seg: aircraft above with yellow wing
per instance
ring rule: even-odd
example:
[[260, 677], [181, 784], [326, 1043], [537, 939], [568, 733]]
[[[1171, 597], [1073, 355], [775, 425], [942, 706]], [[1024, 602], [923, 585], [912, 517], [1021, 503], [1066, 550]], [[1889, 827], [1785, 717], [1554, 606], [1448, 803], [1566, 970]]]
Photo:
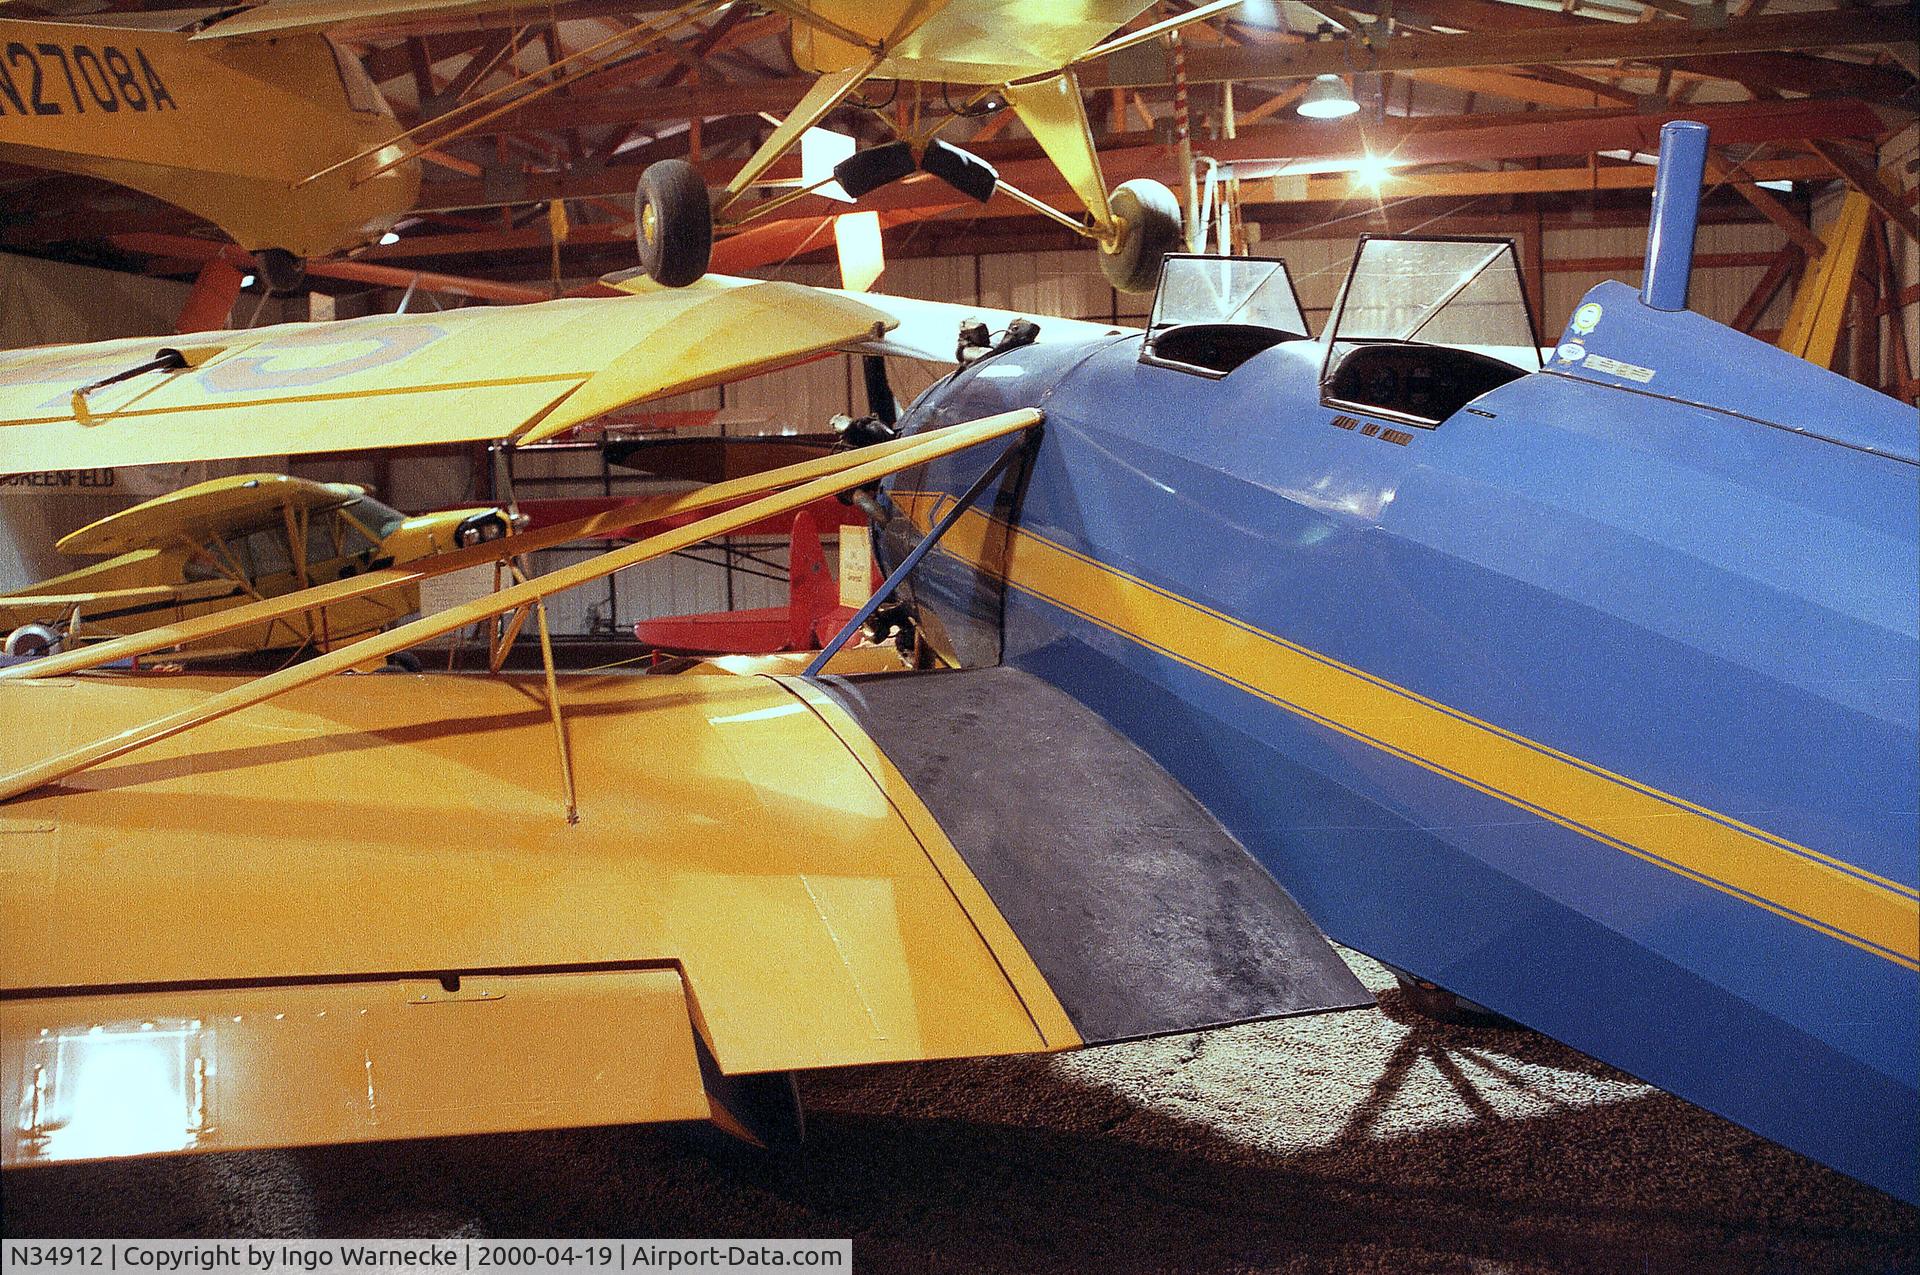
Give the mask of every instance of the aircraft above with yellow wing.
[[[444, 511], [409, 517], [376, 501], [361, 487], [264, 473], [212, 479], [108, 516], [62, 538], [56, 546], [63, 553], [104, 559], [0, 598], [0, 628], [7, 656], [31, 656], [68, 646], [118, 637], [389, 566], [399, 565], [510, 534], [512, 517], [497, 506]], [[418, 589], [401, 589], [275, 619], [255, 628], [228, 632], [215, 648], [196, 647], [185, 654], [195, 659], [244, 652], [329, 648], [373, 631], [418, 609]]]
[[[211, 221], [257, 257], [271, 287], [296, 286], [304, 259], [360, 248], [391, 228], [419, 194], [421, 157], [476, 126], [719, 15], [738, 0], [695, 0], [649, 15], [529, 76], [519, 76], [404, 130], [356, 57], [332, 40], [416, 16], [444, 20], [514, 8], [502, 0], [268, 0], [251, 6], [37, 20], [0, 14], [0, 160], [95, 176], [147, 192]], [[982, 203], [997, 192], [1072, 228], [1098, 246], [1107, 277], [1126, 291], [1150, 291], [1158, 258], [1180, 240], [1178, 204], [1163, 184], [1141, 178], [1107, 190], [1072, 67], [1233, 7], [1240, 0], [1221, 0], [1117, 37], [1151, 0], [1083, 0], [1069, 5], [998, 0], [771, 0], [765, 7], [792, 19], [794, 58], [818, 83], [717, 193], [687, 160], [660, 160], [641, 173], [635, 200], [635, 231], [644, 268], [661, 283], [679, 287], [706, 273], [715, 231], [739, 226], [836, 181], [853, 198], [922, 170]], [[897, 140], [851, 154], [828, 177], [768, 194], [767, 172], [813, 127], [873, 79], [960, 86], [972, 91], [963, 113], [998, 95], [1027, 125], [1084, 206], [1084, 216], [1058, 209], [999, 179], [991, 165], [937, 136], [958, 115], [880, 114]]]

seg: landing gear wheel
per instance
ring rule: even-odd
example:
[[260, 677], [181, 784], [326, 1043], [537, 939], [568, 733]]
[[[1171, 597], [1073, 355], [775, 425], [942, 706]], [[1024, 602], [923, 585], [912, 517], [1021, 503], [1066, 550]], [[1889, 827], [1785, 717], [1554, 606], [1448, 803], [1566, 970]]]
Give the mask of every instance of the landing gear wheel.
[[666, 287], [682, 287], [697, 281], [707, 270], [710, 262], [713, 236], [713, 216], [709, 192], [697, 169], [685, 160], [674, 159], [654, 162], [642, 174], [635, 195], [635, 232], [640, 265], [655, 281]]
[[1517, 1028], [1521, 1024], [1425, 980], [1397, 972], [1395, 976], [1403, 1002], [1421, 1016], [1446, 1024], [1473, 1027]]
[[20, 626], [7, 635], [3, 648], [5, 655], [23, 658], [34, 658], [57, 652], [61, 644], [60, 634], [48, 626], [36, 623], [29, 623]]
[[1099, 256], [1101, 269], [1112, 286], [1126, 293], [1152, 292], [1158, 283], [1162, 259], [1168, 253], [1179, 249], [1181, 242], [1180, 210], [1174, 195], [1163, 183], [1149, 179], [1134, 179], [1120, 185], [1110, 194], [1109, 203], [1114, 216], [1124, 224], [1118, 242], [1110, 249], [1102, 244]]
[[258, 271], [269, 292], [275, 294], [289, 294], [299, 289], [306, 279], [306, 264], [303, 259], [284, 249], [270, 248], [254, 253]]

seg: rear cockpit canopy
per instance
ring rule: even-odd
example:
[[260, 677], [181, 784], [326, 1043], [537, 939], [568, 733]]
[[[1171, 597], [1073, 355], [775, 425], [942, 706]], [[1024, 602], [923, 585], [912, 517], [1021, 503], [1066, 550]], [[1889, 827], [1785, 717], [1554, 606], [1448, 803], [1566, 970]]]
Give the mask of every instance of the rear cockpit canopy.
[[1321, 381], [1323, 401], [1430, 428], [1481, 395], [1542, 366], [1533, 323], [1511, 240], [1363, 236], [1333, 316]]
[[1211, 377], [1223, 377], [1254, 356], [1285, 341], [1310, 339], [1311, 335], [1285, 264], [1281, 260], [1169, 253], [1164, 263], [1141, 355], [1142, 361]]

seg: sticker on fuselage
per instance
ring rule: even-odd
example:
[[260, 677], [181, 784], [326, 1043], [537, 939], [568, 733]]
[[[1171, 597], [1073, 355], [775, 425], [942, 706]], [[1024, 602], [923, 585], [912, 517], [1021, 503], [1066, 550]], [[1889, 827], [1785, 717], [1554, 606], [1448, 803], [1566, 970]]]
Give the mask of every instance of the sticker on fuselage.
[[1556, 353], [1559, 360], [1570, 363], [1577, 363], [1586, 358], [1586, 351], [1583, 345], [1576, 342], [1570, 342], [1559, 346]]
[[1621, 361], [1595, 354], [1588, 354], [1584, 364], [1587, 368], [1606, 373], [1643, 384], [1650, 382], [1655, 376], [1654, 369]]
[[1589, 301], [1578, 308], [1571, 321], [1571, 328], [1574, 333], [1582, 335], [1590, 334], [1596, 328], [1604, 313], [1602, 305]]

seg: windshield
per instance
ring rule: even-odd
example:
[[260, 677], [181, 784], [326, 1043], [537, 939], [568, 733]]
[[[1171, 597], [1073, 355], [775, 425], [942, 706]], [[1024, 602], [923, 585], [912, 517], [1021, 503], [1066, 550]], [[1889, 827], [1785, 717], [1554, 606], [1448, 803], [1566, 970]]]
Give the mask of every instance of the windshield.
[[1540, 357], [1511, 241], [1363, 238], [1333, 321], [1334, 342], [1376, 341], [1413, 342], [1474, 351], [1530, 371], [1540, 369]]
[[346, 506], [353, 516], [375, 534], [378, 539], [383, 540], [389, 535], [406, 519], [406, 515], [370, 497], [364, 495]]
[[1171, 254], [1166, 256], [1149, 327], [1153, 329], [1182, 324], [1241, 324], [1271, 328], [1304, 337], [1311, 336], [1284, 263], [1280, 260]]

